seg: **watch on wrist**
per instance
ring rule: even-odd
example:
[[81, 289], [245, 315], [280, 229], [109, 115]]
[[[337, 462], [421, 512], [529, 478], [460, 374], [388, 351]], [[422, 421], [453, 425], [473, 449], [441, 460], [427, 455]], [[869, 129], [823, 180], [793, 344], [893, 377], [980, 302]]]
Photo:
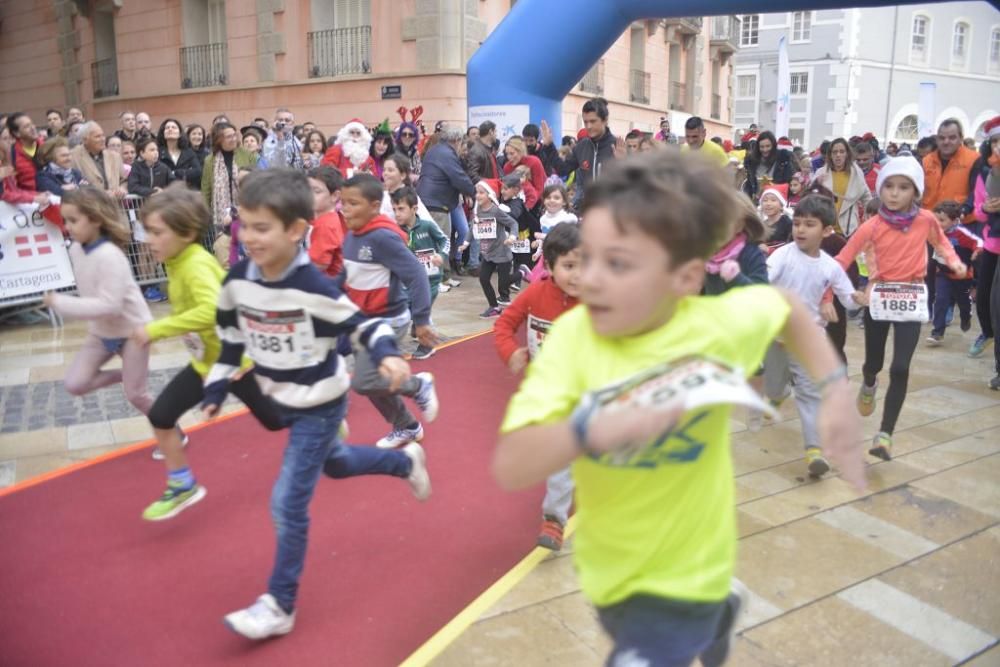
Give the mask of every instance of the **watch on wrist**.
[[570, 416], [569, 422], [574, 435], [576, 447], [582, 453], [593, 458], [598, 458], [602, 455], [589, 445], [589, 425], [599, 404], [590, 393], [584, 395]]

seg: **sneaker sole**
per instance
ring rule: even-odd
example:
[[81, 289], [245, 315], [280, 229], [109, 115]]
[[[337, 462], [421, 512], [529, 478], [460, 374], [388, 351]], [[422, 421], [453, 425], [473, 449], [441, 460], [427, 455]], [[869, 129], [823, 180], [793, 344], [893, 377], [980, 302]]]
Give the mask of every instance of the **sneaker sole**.
[[537, 546], [543, 548], [556, 552], [561, 551], [562, 544], [558, 543], [551, 539], [547, 537], [539, 537], [536, 543]]
[[[403, 452], [413, 461], [413, 465], [417, 465], [418, 461], [424, 472], [424, 476], [426, 483], [426, 491], [423, 495], [419, 494], [413, 483], [408, 476], [407, 480], [416, 499], [420, 502], [426, 501], [430, 496], [432, 492], [432, 486], [426, 464], [426, 453], [424, 449], [419, 446], [414, 450], [409, 450], [415, 452], [414, 456], [410, 456], [410, 452]], [[411, 445], [416, 443], [407, 443]]]
[[877, 447], [873, 447], [868, 450], [869, 455], [876, 457], [884, 461], [891, 461], [891, 454], [889, 450], [883, 446], [879, 446]]
[[263, 637], [251, 637], [241, 632], [231, 623], [227, 617], [223, 617], [222, 621], [225, 626], [234, 633], [242, 637], [256, 641], [264, 640], [273, 637], [288, 635], [294, 628], [294, 624], [287, 627], [283, 627]]
[[926, 340], [927, 344], [932, 347], [936, 347], [941, 345], [943, 341], [928, 337]]
[[436, 350], [432, 350], [429, 354], [421, 355], [411, 354], [410, 358], [417, 361], [429, 359], [431, 357], [436, 353]]
[[382, 449], [399, 449], [411, 443], [418, 443], [422, 442], [424, 438], [424, 433], [422, 429], [418, 436], [413, 439], [403, 442], [397, 445], [382, 444], [382, 441], [376, 442], [376, 447]]
[[815, 459], [808, 464], [808, 472], [811, 477], [818, 478], [830, 471], [830, 466], [825, 460], [819, 459]]
[[196, 491], [193, 495], [166, 514], [156, 517], [149, 517], [143, 516], [143, 519], [149, 521], [160, 521], [169, 519], [176, 516], [185, 509], [195, 504], [203, 499], [207, 493], [207, 491], [204, 486], [199, 485]]
[[431, 423], [437, 419], [440, 405], [436, 392], [436, 388], [434, 375], [429, 372], [420, 372], [414, 376], [425, 382], [429, 382], [432, 388], [430, 393], [433, 395], [433, 400], [428, 402], [427, 410], [421, 407], [422, 414], [427, 423]]

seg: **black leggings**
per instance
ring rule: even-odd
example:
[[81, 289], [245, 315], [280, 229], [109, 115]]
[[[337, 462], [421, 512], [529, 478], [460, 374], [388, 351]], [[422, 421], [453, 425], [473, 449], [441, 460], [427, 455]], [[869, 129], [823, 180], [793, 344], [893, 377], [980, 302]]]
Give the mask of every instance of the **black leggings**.
[[1000, 256], [984, 249], [980, 258], [977, 276], [976, 309], [978, 318], [983, 336], [988, 339], [993, 337], [994, 331], [991, 320], [991, 307], [990, 303], [995, 273], [997, 269]]
[[848, 362], [845, 349], [847, 333], [847, 317], [846, 310], [839, 300], [835, 298], [833, 302], [835, 310], [838, 316], [838, 321], [827, 323], [825, 328], [828, 337], [846, 366]]
[[865, 346], [865, 359], [863, 367], [864, 382], [868, 386], [874, 386], [877, 376], [884, 366], [885, 348], [887, 342], [890, 326], [894, 329], [894, 348], [893, 357], [890, 367], [890, 381], [885, 395], [881, 431], [892, 435], [905, 398], [908, 383], [909, 367], [920, 337], [921, 324], [917, 322], [898, 322], [876, 321], [871, 318], [870, 311], [866, 308], [864, 314], [865, 328], [864, 332]]
[[498, 289], [501, 301], [510, 301], [511, 267], [513, 262], [495, 263], [484, 259], [481, 263], [480, 268], [479, 281], [485, 296], [491, 308], [498, 308], [497, 297], [492, 287], [491, 280], [494, 270], [498, 276]]
[[[156, 399], [149, 413], [148, 418], [154, 428], [166, 430], [175, 427], [181, 416], [188, 410], [198, 405], [204, 399], [203, 378], [189, 364], [173, 378]], [[243, 401], [262, 425], [268, 430], [274, 431], [281, 430], [285, 425], [278, 405], [262, 393], [252, 371], [229, 385], [229, 391]]]

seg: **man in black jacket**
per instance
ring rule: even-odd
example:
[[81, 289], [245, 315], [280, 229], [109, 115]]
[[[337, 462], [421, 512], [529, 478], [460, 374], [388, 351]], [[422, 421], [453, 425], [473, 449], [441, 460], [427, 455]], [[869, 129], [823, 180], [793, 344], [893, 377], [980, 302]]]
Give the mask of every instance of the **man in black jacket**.
[[541, 120], [541, 147], [538, 152], [544, 164], [551, 164], [557, 173], [564, 178], [575, 171], [576, 175], [577, 198], [582, 197], [583, 192], [590, 183], [600, 177], [603, 168], [611, 161], [626, 156], [625, 140], [616, 138], [611, 132], [608, 126], [608, 108], [606, 100], [598, 97], [589, 100], [583, 105], [582, 114], [587, 136], [576, 144], [565, 160], [561, 159], [554, 144], [551, 129], [545, 120]]
[[466, 156], [466, 165], [471, 180], [475, 183], [482, 179], [495, 179], [501, 177], [494, 149], [496, 142], [496, 124], [488, 120], [481, 123], [478, 128], [479, 136], [470, 146]]

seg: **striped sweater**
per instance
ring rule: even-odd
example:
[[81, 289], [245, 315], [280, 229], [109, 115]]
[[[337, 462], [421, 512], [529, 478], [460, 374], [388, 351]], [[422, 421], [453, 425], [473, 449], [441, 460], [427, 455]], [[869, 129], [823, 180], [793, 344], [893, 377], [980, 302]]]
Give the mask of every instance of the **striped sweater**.
[[241, 358], [245, 351], [255, 362], [255, 375], [264, 393], [283, 406], [296, 409], [305, 409], [336, 401], [348, 391], [351, 379], [337, 350], [338, 337], [350, 333], [353, 344], [365, 346], [377, 365], [385, 356], [399, 356], [393, 330], [381, 320], [367, 319], [355, 304], [337, 289], [336, 284], [314, 267], [304, 249], [300, 251], [283, 275], [275, 281], [265, 281], [258, 266], [247, 260], [230, 269], [220, 291], [216, 319], [223, 350], [206, 380], [204, 405], [220, 405], [228, 391], [228, 384], [238, 371]]

